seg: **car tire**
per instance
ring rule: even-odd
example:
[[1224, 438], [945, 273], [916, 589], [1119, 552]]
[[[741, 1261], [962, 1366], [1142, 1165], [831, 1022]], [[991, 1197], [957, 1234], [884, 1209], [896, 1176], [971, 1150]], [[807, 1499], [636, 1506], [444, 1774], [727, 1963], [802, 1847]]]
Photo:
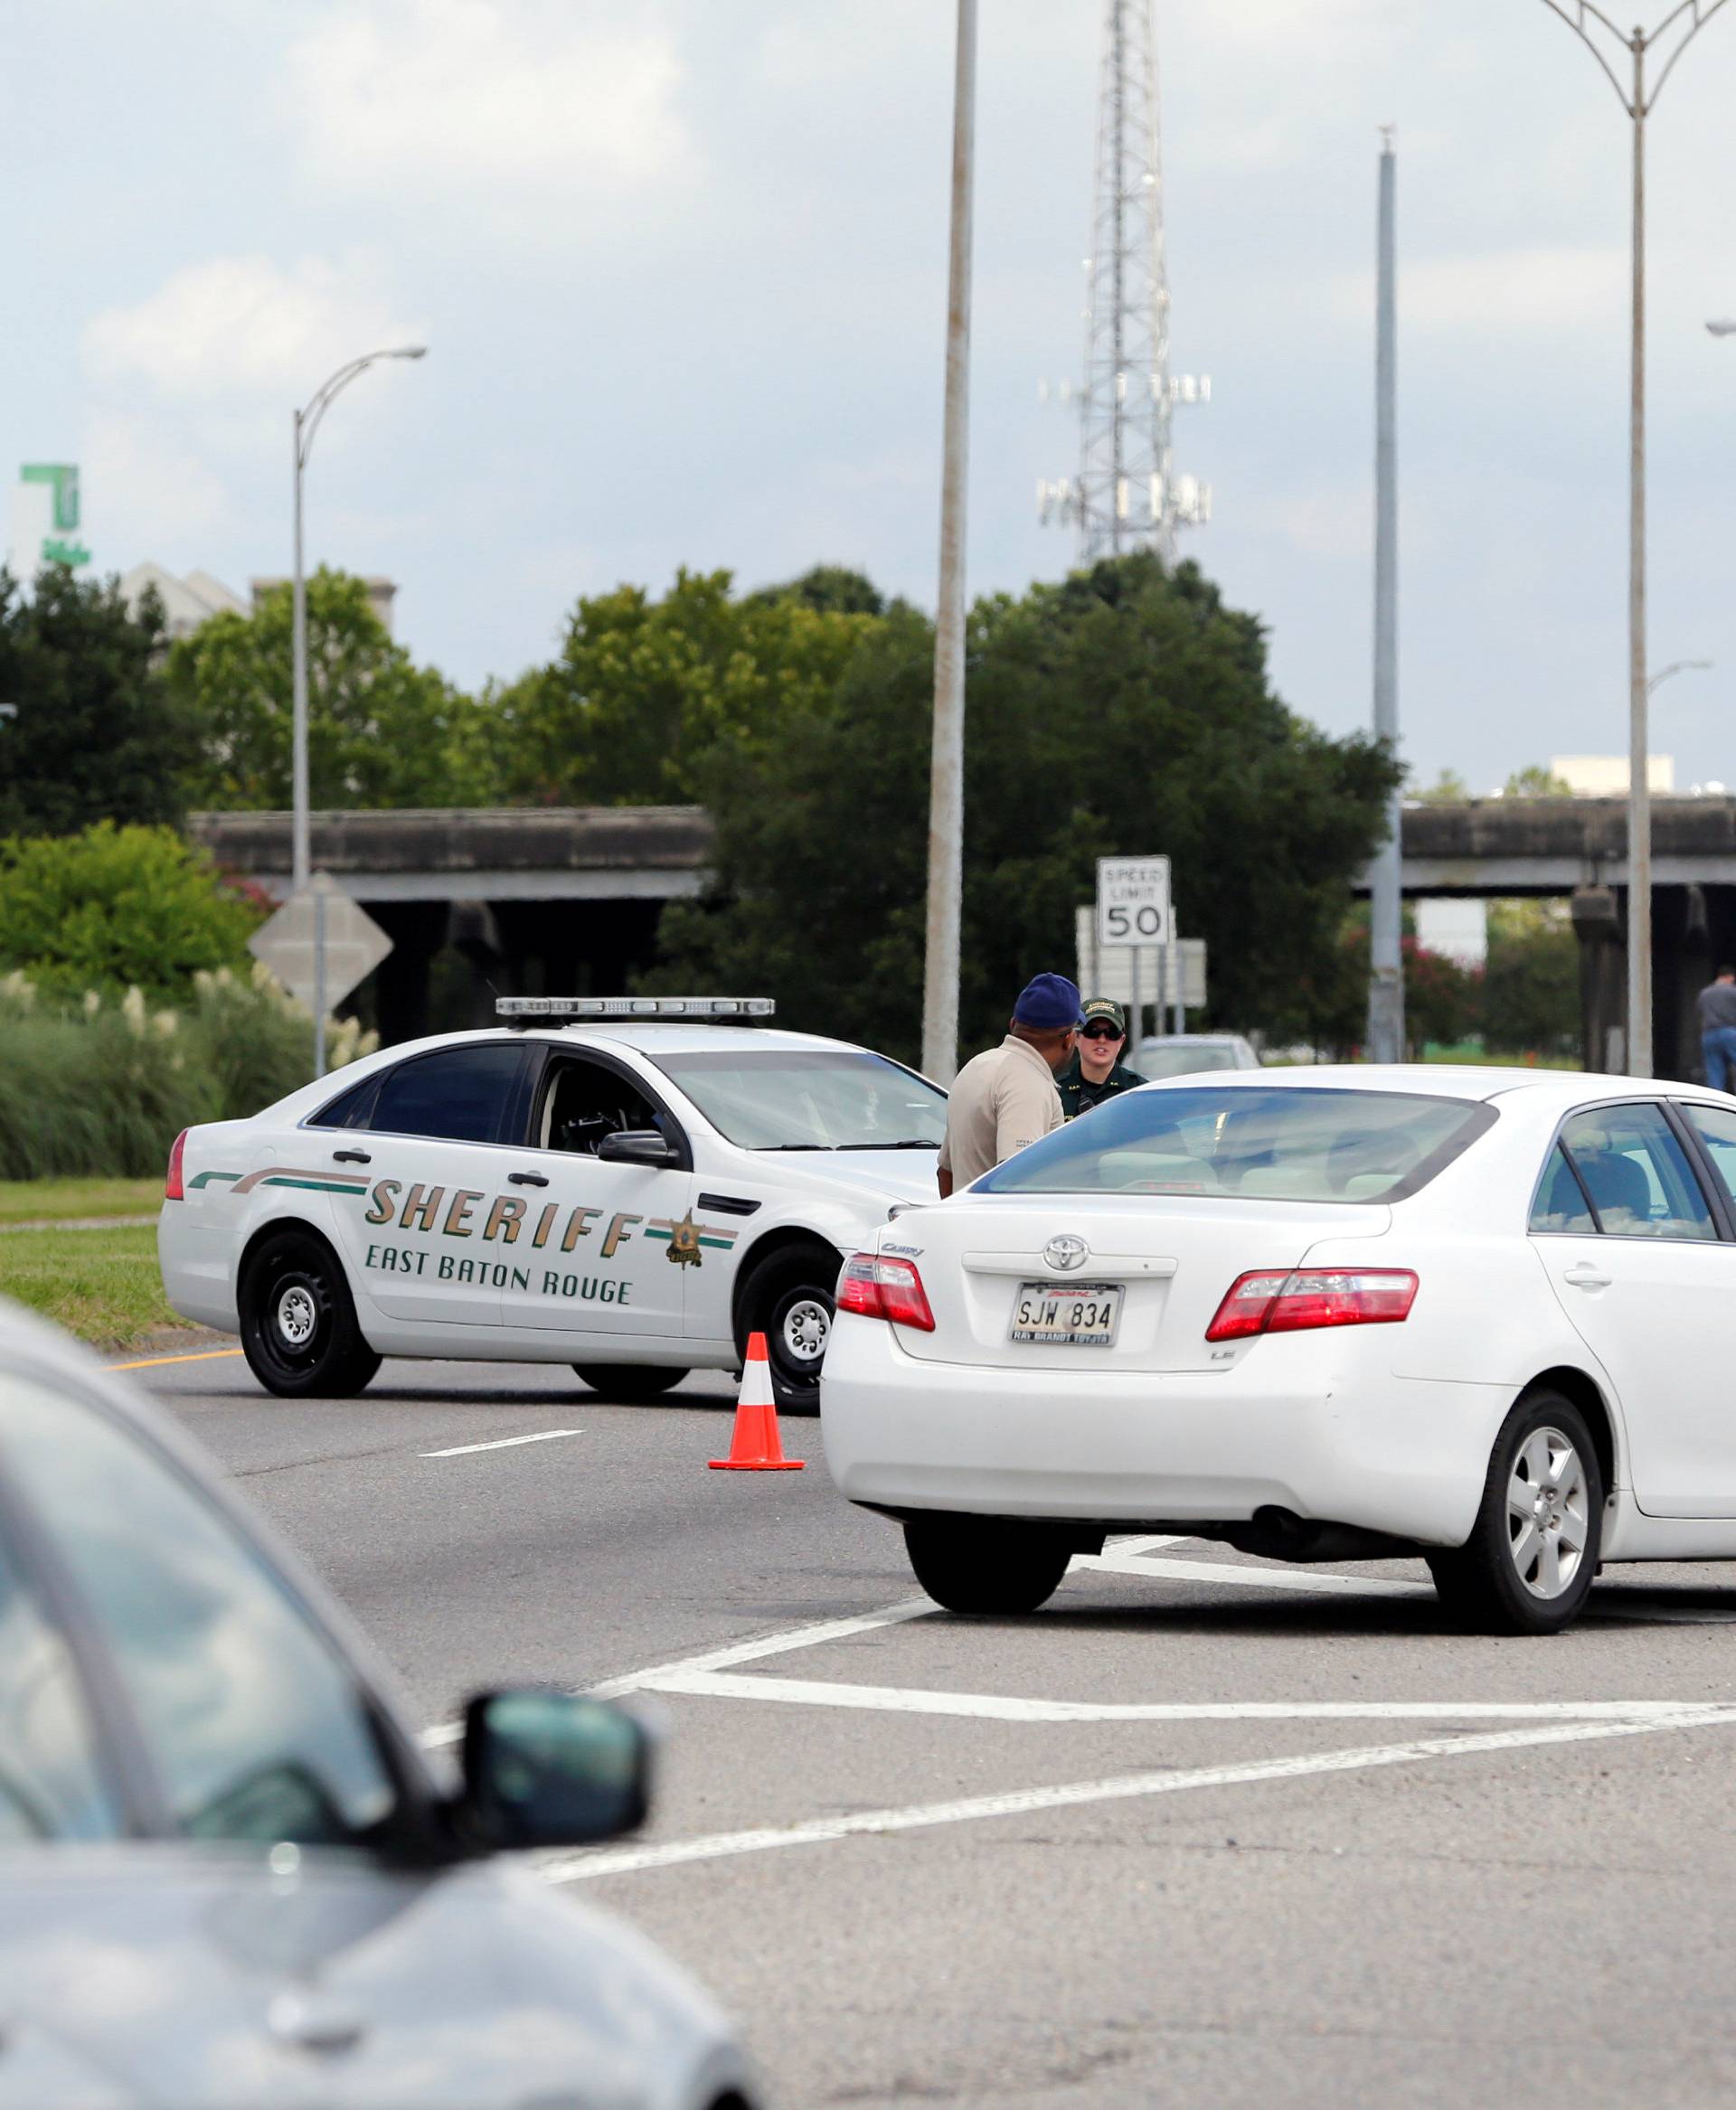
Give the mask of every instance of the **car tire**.
[[1605, 1492], [1600, 1464], [1583, 1414], [1566, 1396], [1539, 1389], [1514, 1407], [1495, 1440], [1476, 1523], [1466, 1546], [1426, 1555], [1439, 1596], [1454, 1617], [1480, 1634], [1543, 1635], [1561, 1632], [1577, 1616], [1589, 1595], [1599, 1564]]
[[632, 1404], [650, 1401], [668, 1392], [690, 1373], [687, 1369], [645, 1365], [574, 1366], [575, 1372], [589, 1388], [616, 1402]]
[[1066, 1573], [1073, 1549], [1053, 1530], [1008, 1520], [949, 1517], [907, 1521], [904, 1527], [907, 1553], [918, 1583], [942, 1607], [959, 1614], [1014, 1615], [1034, 1612], [1053, 1594]]
[[769, 1256], [752, 1269], [743, 1283], [738, 1306], [738, 1350], [745, 1356], [748, 1336], [756, 1332], [765, 1334], [775, 1402], [778, 1410], [800, 1416], [818, 1413], [821, 1368], [835, 1312], [834, 1292], [841, 1260], [835, 1250], [816, 1246], [788, 1248]]
[[343, 1268], [326, 1242], [308, 1232], [287, 1230], [267, 1237], [246, 1263], [239, 1296], [241, 1343], [250, 1369], [267, 1389], [280, 1397], [343, 1398], [361, 1392], [376, 1373], [382, 1361], [363, 1336]]

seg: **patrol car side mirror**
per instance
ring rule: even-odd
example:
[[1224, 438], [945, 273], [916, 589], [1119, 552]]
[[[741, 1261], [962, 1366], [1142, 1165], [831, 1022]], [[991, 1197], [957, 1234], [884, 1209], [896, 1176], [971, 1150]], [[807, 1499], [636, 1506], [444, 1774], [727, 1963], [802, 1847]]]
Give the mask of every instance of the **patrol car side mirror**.
[[658, 1130], [620, 1130], [603, 1138], [595, 1154], [600, 1161], [635, 1164], [657, 1168], [671, 1167], [678, 1163], [678, 1154]]

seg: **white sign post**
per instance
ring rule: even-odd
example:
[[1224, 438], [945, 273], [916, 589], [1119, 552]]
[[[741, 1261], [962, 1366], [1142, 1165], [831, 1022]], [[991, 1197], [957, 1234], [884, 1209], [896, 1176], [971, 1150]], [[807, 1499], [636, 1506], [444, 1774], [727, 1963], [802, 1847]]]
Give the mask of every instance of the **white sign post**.
[[342, 1001], [393, 948], [393, 941], [326, 873], [319, 872], [297, 892], [249, 939], [249, 950], [315, 1015], [315, 1076], [325, 1074], [325, 1027], [329, 1007]]
[[[1207, 947], [1205, 940], [1176, 938], [1167, 947], [1099, 947], [1095, 907], [1088, 904], [1075, 909], [1075, 932], [1079, 984], [1084, 997], [1103, 996], [1131, 1007], [1137, 984], [1140, 992], [1164, 992], [1171, 1006], [1178, 1002], [1188, 1010], [1203, 1010], [1207, 1003]], [[1168, 1031], [1168, 1020], [1159, 1019], [1160, 1030]]]

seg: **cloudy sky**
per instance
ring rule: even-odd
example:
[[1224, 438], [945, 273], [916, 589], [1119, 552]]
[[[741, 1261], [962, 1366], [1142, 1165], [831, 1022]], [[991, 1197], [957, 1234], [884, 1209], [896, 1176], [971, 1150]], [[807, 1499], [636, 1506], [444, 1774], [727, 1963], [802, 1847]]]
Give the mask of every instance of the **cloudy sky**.
[[[0, 462], [74, 458], [83, 466], [87, 539], [105, 570], [147, 557], [243, 583], [288, 564], [289, 410], [340, 360], [378, 344], [425, 339], [429, 359], [364, 376], [323, 428], [310, 481], [309, 556], [400, 580], [400, 636], [459, 681], [510, 676], [549, 652], [575, 593], [721, 566], [752, 585], [836, 560], [933, 604], [952, 27], [946, 0], [0, 0], [0, 162], [11, 206], [0, 240], [12, 311], [0, 372]], [[1212, 374], [1212, 404], [1179, 414], [1176, 462], [1213, 485], [1216, 518], [1187, 547], [1270, 630], [1277, 682], [1288, 702], [1335, 730], [1369, 712], [1373, 226], [1378, 124], [1400, 125], [1402, 699], [1408, 757], [1423, 777], [1451, 765], [1483, 789], [1526, 761], [1625, 746], [1627, 125], [1590, 58], [1538, 0], [1157, 0], [1176, 368]], [[1071, 561], [1071, 537], [1035, 523], [1035, 480], [1072, 469], [1076, 432], [1035, 384], [1077, 370], [1102, 0], [983, 0], [970, 564], [973, 589], [1019, 589]], [[1678, 782], [1736, 776], [1729, 702], [1736, 692], [1736, 346], [1703, 325], [1736, 306], [1729, 109], [1736, 94], [1736, 5], [1672, 77], [1652, 130], [1653, 661], [1714, 659], [1658, 691], [1655, 745], [1676, 756]]]

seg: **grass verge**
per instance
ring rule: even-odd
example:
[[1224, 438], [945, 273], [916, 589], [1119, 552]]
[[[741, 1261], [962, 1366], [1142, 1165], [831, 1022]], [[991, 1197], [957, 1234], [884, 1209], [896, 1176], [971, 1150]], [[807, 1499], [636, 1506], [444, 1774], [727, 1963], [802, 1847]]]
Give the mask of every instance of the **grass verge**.
[[18, 1231], [0, 1238], [0, 1294], [39, 1312], [87, 1342], [127, 1347], [146, 1338], [156, 1329], [184, 1324], [163, 1296], [154, 1224], [95, 1230]]
[[142, 1179], [96, 1178], [0, 1182], [0, 1226], [21, 1221], [46, 1221], [134, 1213], [154, 1217], [162, 1201], [163, 1183], [160, 1176]]

